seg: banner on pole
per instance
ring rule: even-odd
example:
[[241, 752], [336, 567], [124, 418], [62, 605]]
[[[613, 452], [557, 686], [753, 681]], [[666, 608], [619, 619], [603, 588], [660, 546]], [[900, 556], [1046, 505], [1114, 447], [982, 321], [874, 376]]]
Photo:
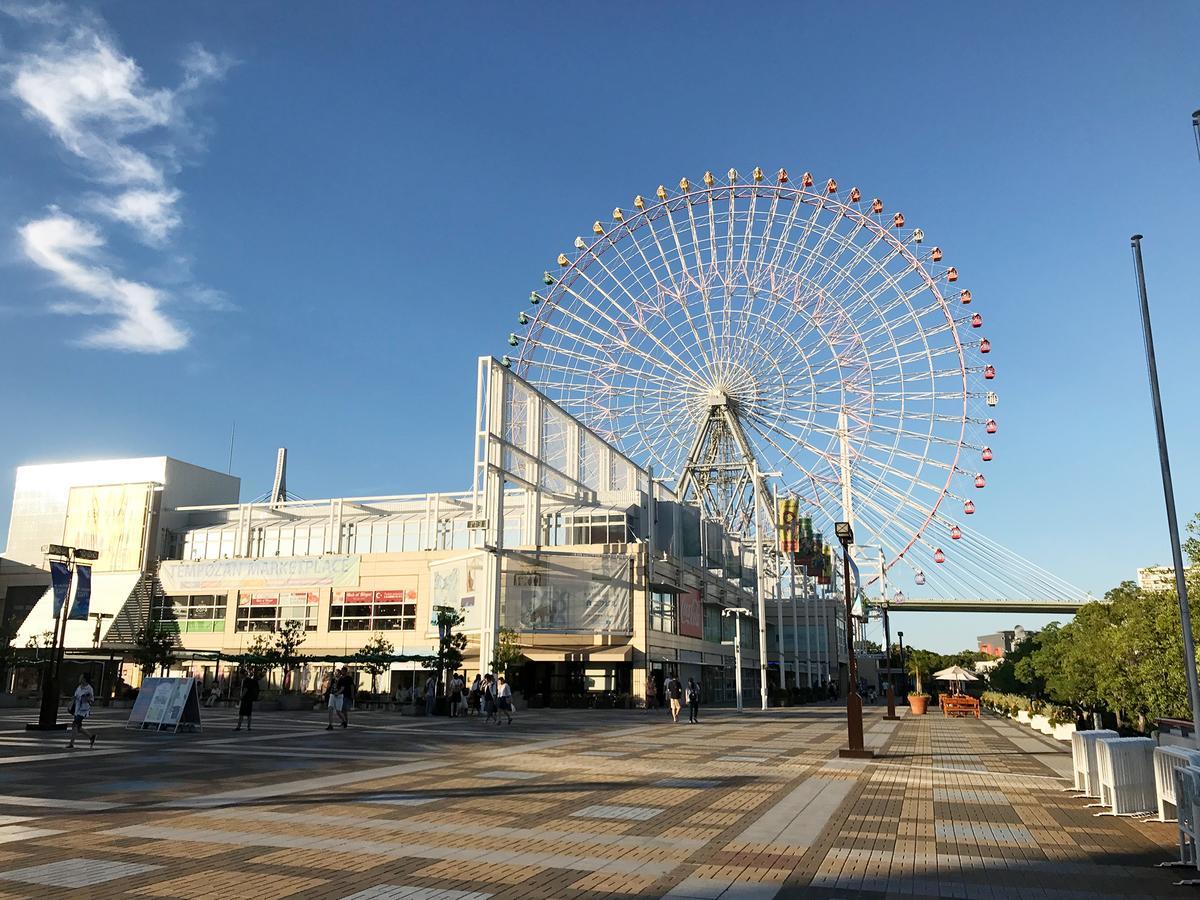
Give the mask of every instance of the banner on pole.
[[50, 565], [52, 579], [53, 599], [53, 614], [56, 622], [70, 590], [71, 572], [67, 562], [53, 561]]
[[89, 617], [92, 574], [92, 566], [76, 565], [76, 591], [68, 615], [68, 620], [81, 620], [86, 621]]

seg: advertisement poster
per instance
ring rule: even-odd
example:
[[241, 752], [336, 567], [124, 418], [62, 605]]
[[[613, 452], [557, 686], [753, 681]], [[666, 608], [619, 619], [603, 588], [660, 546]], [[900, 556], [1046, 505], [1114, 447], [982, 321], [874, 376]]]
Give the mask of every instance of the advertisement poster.
[[679, 635], [703, 639], [703, 609], [699, 591], [693, 590], [682, 593], [678, 596], [679, 628]]

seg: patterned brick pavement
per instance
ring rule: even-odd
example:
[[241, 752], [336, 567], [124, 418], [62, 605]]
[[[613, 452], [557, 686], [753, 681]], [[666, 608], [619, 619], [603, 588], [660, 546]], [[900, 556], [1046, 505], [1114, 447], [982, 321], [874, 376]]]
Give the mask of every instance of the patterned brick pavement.
[[1097, 816], [1064, 789], [1065, 748], [1006, 721], [906, 717], [898, 724], [883, 721], [880, 707], [868, 709], [867, 741], [880, 752], [875, 762], [837, 760], [844, 733], [843, 713], [830, 706], [756, 712], [706, 711], [701, 725], [673, 724], [664, 712], [524, 712], [510, 728], [463, 720], [407, 718], [385, 713], [359, 713], [349, 731], [326, 732], [321, 713], [260, 713], [253, 733], [232, 733], [228, 711], [207, 712], [202, 735], [160, 736], [123, 731], [117, 711], [98, 711], [98, 748], [63, 751], [63, 739], [23, 733], [26, 710], [0, 715], [0, 898], [328, 898], [334, 900], [450, 900], [659, 897], [746, 900], [794, 897], [1066, 898], [1183, 895], [1171, 882], [1182, 876], [1152, 866], [1174, 855], [1174, 825]]

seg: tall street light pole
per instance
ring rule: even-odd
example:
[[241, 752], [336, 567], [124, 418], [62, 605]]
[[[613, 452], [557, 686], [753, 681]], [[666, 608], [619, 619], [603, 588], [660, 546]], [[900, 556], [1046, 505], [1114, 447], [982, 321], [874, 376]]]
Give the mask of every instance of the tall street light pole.
[[726, 608], [722, 610], [722, 616], [733, 616], [735, 620], [734, 655], [735, 659], [735, 674], [736, 708], [740, 713], [743, 709], [741, 651], [741, 636], [740, 619], [743, 614], [750, 615], [750, 609], [740, 608]]
[[904, 693], [907, 694], [907, 674], [905, 666], [905, 656], [903, 640], [903, 631], [898, 631], [898, 636], [900, 663], [900, 667], [903, 680], [904, 689]]
[[892, 669], [892, 659], [888, 605], [886, 597], [882, 605], [882, 616], [885, 635], [885, 657], [888, 665], [886, 693], [888, 711], [884, 719], [891, 720], [898, 719], [895, 711], [894, 676]]
[[1141, 319], [1155, 422], [1159, 456], [1177, 592], [1180, 608], [1185, 667], [1192, 718], [1193, 742], [1200, 738], [1200, 687], [1197, 676], [1196, 657], [1182, 554], [1160, 393], [1141, 249], [1142, 234], [1135, 234], [1131, 238], [1139, 295]]
[[1193, 128], [1196, 142], [1198, 156], [1200, 156], [1200, 110], [1195, 110], [1192, 115]]
[[835, 534], [842, 545], [844, 591], [846, 607], [846, 627], [848, 655], [847, 727], [848, 731], [848, 746], [839, 750], [839, 758], [873, 758], [874, 752], [864, 747], [862, 710], [862, 701], [858, 691], [857, 667], [854, 644], [853, 594], [851, 589], [849, 548], [854, 539], [850, 522], [837, 522], [835, 526]]

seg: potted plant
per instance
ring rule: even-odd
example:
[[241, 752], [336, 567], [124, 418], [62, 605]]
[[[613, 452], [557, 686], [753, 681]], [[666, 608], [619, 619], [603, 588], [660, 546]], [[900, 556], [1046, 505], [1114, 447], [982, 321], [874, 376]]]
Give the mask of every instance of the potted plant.
[[928, 669], [928, 663], [924, 651], [914, 651], [907, 661], [908, 672], [914, 676], [916, 691], [910, 692], [907, 696], [911, 711], [913, 715], [925, 715], [929, 700], [929, 694], [923, 691], [922, 682], [922, 674]]

